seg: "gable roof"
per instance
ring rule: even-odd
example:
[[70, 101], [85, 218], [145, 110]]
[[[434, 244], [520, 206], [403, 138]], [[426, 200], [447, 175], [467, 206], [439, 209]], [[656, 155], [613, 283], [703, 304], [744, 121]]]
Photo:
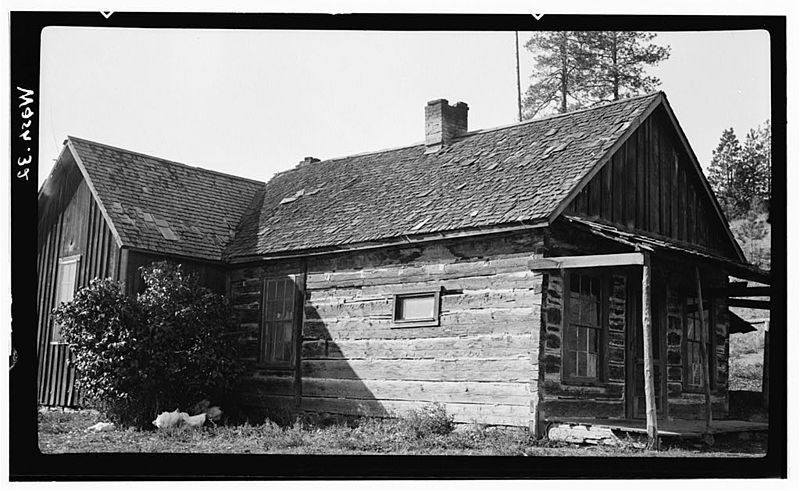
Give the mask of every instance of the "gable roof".
[[210, 260], [221, 260], [224, 247], [232, 238], [239, 221], [258, 190], [264, 187], [264, 183], [166, 160], [70, 136], [65, 143], [71, 152], [111, 228], [119, 245], [167, 254]]
[[427, 154], [423, 144], [306, 164], [276, 175], [270, 180], [243, 218], [235, 238], [226, 249], [225, 255], [232, 259], [310, 250], [333, 250], [352, 244], [401, 239], [422, 234], [437, 234], [488, 227], [552, 222], [587, 174], [597, 168], [613, 151], [664, 98], [659, 92], [574, 112], [497, 128], [469, 132], [438, 152]]

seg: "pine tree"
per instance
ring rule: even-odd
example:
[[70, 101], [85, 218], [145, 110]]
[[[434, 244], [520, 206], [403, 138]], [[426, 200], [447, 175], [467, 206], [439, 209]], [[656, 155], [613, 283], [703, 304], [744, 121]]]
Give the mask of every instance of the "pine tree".
[[541, 113], [548, 114], [556, 112], [563, 113], [575, 108], [583, 106], [586, 102], [583, 98], [586, 92], [584, 87], [591, 65], [586, 47], [586, 33], [570, 31], [547, 32], [536, 32], [524, 46], [533, 53], [536, 65], [531, 78], [536, 81], [527, 89], [523, 103], [524, 119], [529, 119]]
[[598, 31], [589, 33], [585, 36], [586, 47], [589, 51], [589, 58], [593, 66], [590, 78], [585, 85], [591, 99], [595, 102], [609, 101], [653, 91], [661, 83], [657, 77], [647, 75], [644, 70], [648, 66], [654, 66], [669, 57], [670, 48], [651, 43], [657, 34], [631, 31]]
[[651, 42], [657, 36], [652, 33], [605, 31], [570, 31], [548, 32], [536, 32], [524, 46], [533, 53], [536, 65], [531, 77], [535, 82], [527, 89], [524, 99], [524, 119], [529, 119], [539, 114], [561, 113], [606, 101], [614, 100], [654, 90], [660, 83], [659, 79], [645, 73], [646, 67], [655, 65], [669, 57], [669, 48], [656, 45]]
[[717, 148], [713, 152], [713, 157], [708, 169], [708, 180], [725, 214], [729, 221], [738, 216], [741, 212], [737, 208], [737, 194], [735, 174], [741, 165], [742, 151], [740, 143], [732, 127], [724, 130]]

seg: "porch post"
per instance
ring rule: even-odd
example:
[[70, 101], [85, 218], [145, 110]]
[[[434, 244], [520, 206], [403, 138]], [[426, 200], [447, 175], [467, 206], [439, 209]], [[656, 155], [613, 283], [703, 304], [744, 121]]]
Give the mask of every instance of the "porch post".
[[705, 399], [705, 413], [706, 435], [710, 435], [712, 415], [711, 410], [710, 378], [709, 373], [709, 364], [707, 348], [708, 344], [706, 324], [703, 314], [704, 305], [703, 301], [702, 292], [700, 271], [698, 266], [695, 267], [696, 275], [698, 304], [698, 316], [700, 320], [700, 338], [701, 342], [700, 357], [703, 370], [703, 380]]
[[648, 446], [656, 450], [659, 449], [657, 422], [653, 360], [652, 341], [651, 300], [651, 271], [650, 256], [648, 252], [644, 252], [642, 270], [642, 316], [644, 367], [644, 381]]

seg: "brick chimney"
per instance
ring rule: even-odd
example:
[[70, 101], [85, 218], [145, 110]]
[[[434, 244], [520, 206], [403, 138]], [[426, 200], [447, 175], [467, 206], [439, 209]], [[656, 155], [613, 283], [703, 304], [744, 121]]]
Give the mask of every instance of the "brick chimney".
[[468, 105], [463, 102], [459, 102], [453, 106], [449, 106], [447, 99], [439, 99], [428, 102], [425, 108], [425, 115], [426, 153], [433, 153], [450, 144], [452, 140], [466, 133], [467, 131], [467, 121]]

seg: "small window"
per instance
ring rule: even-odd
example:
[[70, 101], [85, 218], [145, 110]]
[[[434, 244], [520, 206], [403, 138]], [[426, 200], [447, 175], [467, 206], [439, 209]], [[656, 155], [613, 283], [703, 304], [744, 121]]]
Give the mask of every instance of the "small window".
[[[80, 256], [73, 256], [59, 259], [56, 283], [55, 308], [64, 303], [70, 302], [74, 297], [77, 272]], [[51, 343], [62, 343], [61, 325], [54, 322], [51, 334]]]
[[604, 313], [603, 277], [576, 273], [571, 273], [568, 280], [567, 317], [565, 324], [563, 360], [562, 373], [565, 381], [582, 382], [600, 382], [602, 378], [602, 362], [601, 358], [604, 334]]
[[428, 291], [424, 292], [418, 292], [398, 294], [394, 295], [393, 310], [393, 320], [397, 327], [414, 327], [435, 326], [439, 326], [440, 296], [440, 291]]
[[264, 317], [260, 358], [261, 362], [267, 364], [288, 365], [293, 363], [295, 352], [294, 345], [296, 321], [296, 310], [298, 291], [293, 277], [266, 279], [264, 287]]

